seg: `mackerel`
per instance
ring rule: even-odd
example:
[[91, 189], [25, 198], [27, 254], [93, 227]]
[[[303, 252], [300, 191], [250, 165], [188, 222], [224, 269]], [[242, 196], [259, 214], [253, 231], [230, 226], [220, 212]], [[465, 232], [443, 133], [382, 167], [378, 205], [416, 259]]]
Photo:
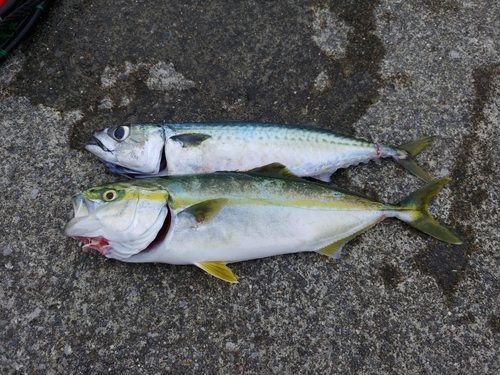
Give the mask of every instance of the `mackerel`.
[[112, 171], [128, 178], [209, 173], [217, 171], [246, 171], [272, 163], [285, 164], [293, 174], [302, 177], [308, 176], [326, 182], [330, 181], [330, 176], [338, 169], [382, 158], [391, 158], [412, 173], [427, 182], [433, 179], [414, 161], [414, 157], [431, 144], [435, 137], [428, 137], [397, 147], [391, 147], [339, 134], [323, 129], [310, 127], [263, 123], [240, 123], [141, 124], [123, 125], [107, 128], [94, 134], [95, 143], [86, 145], [86, 149], [96, 155]]

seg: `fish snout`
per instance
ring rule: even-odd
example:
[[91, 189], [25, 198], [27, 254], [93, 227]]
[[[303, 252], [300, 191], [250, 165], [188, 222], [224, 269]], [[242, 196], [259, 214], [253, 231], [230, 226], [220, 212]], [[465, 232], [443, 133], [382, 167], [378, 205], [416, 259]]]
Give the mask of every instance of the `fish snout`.
[[72, 201], [74, 213], [74, 218], [69, 221], [66, 225], [64, 230], [64, 234], [69, 237], [74, 237], [80, 235], [82, 235], [88, 231], [89, 217], [94, 211], [95, 205], [92, 201], [87, 199], [80, 194], [78, 194], [72, 197]]
[[94, 143], [90, 143], [85, 146], [86, 150], [89, 151], [98, 157], [102, 159], [106, 160], [112, 156], [117, 144], [117, 142], [110, 137], [107, 133], [106, 128], [105, 130], [93, 133], [93, 139]]
[[74, 217], [77, 218], [87, 216], [93, 211], [93, 206], [92, 202], [84, 198], [81, 194], [78, 194], [72, 197], [72, 201], [74, 213]]

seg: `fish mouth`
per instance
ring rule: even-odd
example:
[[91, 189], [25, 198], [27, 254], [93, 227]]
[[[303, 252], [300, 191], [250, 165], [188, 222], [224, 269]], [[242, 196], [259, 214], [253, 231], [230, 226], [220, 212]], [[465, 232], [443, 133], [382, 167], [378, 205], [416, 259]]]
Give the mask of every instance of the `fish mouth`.
[[161, 148], [159, 169], [157, 173], [145, 173], [140, 170], [136, 170], [125, 167], [111, 160], [116, 160], [115, 151], [108, 148], [106, 146], [99, 138], [100, 133], [93, 134], [94, 143], [89, 143], [85, 145], [85, 149], [99, 158], [110, 172], [118, 174], [129, 179], [144, 178], [151, 177], [166, 176], [168, 175], [168, 171], [165, 146]]
[[111, 253], [112, 249], [107, 239], [103, 237], [88, 237], [76, 236], [72, 237], [79, 241], [83, 243], [83, 247], [82, 248], [84, 252], [88, 252], [92, 249], [98, 251], [101, 255], [106, 256]]
[[109, 150], [95, 134], [93, 136], [95, 144], [100, 147], [103, 151], [108, 152], [112, 152], [112, 150]]
[[99, 156], [99, 152], [111, 153], [112, 155], [113, 151], [113, 150], [108, 149], [105, 145], [99, 138], [99, 133], [95, 133], [97, 134], [93, 134], [93, 143], [90, 143], [85, 146], [86, 149], [91, 152]]
[[[92, 218], [93, 214], [97, 208], [98, 204], [91, 200], [86, 198], [79, 193], [72, 198], [74, 212], [74, 216], [67, 224], [64, 230], [64, 234], [81, 242], [83, 251], [88, 252], [93, 249], [107, 258], [117, 259], [123, 261], [129, 257], [156, 249], [165, 241], [170, 230], [172, 222], [172, 212], [167, 203], [164, 207], [165, 212], [156, 220], [151, 225], [150, 234], [146, 235], [151, 239], [154, 236], [151, 242], [145, 241], [142, 246], [133, 245], [132, 247], [128, 247], [129, 243], [122, 243], [120, 239], [114, 239], [114, 235], [103, 237], [107, 233], [103, 233], [100, 221]], [[130, 241], [135, 242], [135, 238], [129, 238]]]
[[83, 249], [85, 253], [93, 249], [97, 251], [102, 255], [106, 256], [111, 253], [112, 247], [107, 239], [101, 236], [90, 237], [81, 235], [82, 231], [74, 228], [75, 224], [77, 225], [79, 221], [91, 215], [95, 209], [95, 204], [93, 201], [86, 199], [79, 194], [72, 197], [72, 201], [74, 213], [74, 217], [67, 225], [65, 229], [65, 235], [73, 238], [83, 243]]
[[[108, 240], [102, 236], [92, 237], [78, 236], [74, 236], [73, 238], [83, 243], [82, 248], [84, 252], [88, 252], [92, 250], [95, 250], [107, 258], [112, 257], [113, 249]], [[169, 208], [167, 208], [168, 212], [163, 224], [153, 241], [145, 248], [136, 254], [141, 254], [150, 251], [154, 250], [157, 246], [161, 245], [166, 238], [170, 230], [172, 220], [171, 216], [171, 212]]]

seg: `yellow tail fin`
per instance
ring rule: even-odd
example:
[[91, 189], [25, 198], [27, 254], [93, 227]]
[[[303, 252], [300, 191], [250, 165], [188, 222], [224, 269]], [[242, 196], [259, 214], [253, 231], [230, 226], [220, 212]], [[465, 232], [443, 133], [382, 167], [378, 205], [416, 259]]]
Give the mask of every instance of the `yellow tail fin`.
[[435, 141], [436, 137], [428, 137], [413, 142], [402, 145], [396, 148], [399, 150], [404, 150], [406, 157], [401, 157], [394, 156], [394, 160], [410, 172], [415, 175], [427, 182], [431, 182], [432, 178], [417, 164], [413, 158], [415, 156], [428, 147], [431, 143]]
[[413, 227], [442, 241], [453, 244], [462, 244], [461, 240], [447, 229], [441, 225], [431, 216], [427, 210], [429, 203], [450, 180], [448, 177], [433, 181], [422, 188], [414, 192], [405, 199], [395, 206], [397, 212], [395, 216]]

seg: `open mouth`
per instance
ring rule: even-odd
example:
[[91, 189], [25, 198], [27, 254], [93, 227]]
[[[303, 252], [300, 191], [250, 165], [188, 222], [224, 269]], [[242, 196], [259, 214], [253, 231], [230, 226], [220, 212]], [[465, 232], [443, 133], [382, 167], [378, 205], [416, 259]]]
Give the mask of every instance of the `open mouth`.
[[108, 240], [102, 237], [86, 237], [76, 236], [74, 238], [80, 241], [84, 244], [82, 248], [83, 248], [84, 252], [87, 252], [93, 249], [97, 251], [102, 255], [105, 256], [111, 252], [111, 248], [109, 244]]
[[[133, 255], [150, 251], [155, 249], [163, 244], [168, 234], [172, 223], [172, 214], [170, 208], [166, 205], [166, 214], [160, 215], [165, 219], [160, 223], [158, 222], [147, 231], [157, 231], [156, 234], [151, 233], [148, 237], [153, 234], [155, 237], [150, 243], [146, 242], [143, 246], [147, 244], [143, 249], [137, 248], [129, 248], [130, 243], [120, 243], [119, 239], [109, 240], [101, 235], [94, 235], [96, 226], [88, 225], [90, 226], [81, 225], [82, 219], [84, 225], [86, 216], [91, 215], [94, 210], [92, 201], [83, 199], [80, 195], [76, 195], [73, 199], [75, 217], [67, 225], [65, 229], [65, 235], [73, 238], [83, 243], [82, 249], [85, 253], [94, 250], [103, 256], [110, 258], [121, 260], [125, 259]], [[136, 238], [128, 238], [134, 243]]]

